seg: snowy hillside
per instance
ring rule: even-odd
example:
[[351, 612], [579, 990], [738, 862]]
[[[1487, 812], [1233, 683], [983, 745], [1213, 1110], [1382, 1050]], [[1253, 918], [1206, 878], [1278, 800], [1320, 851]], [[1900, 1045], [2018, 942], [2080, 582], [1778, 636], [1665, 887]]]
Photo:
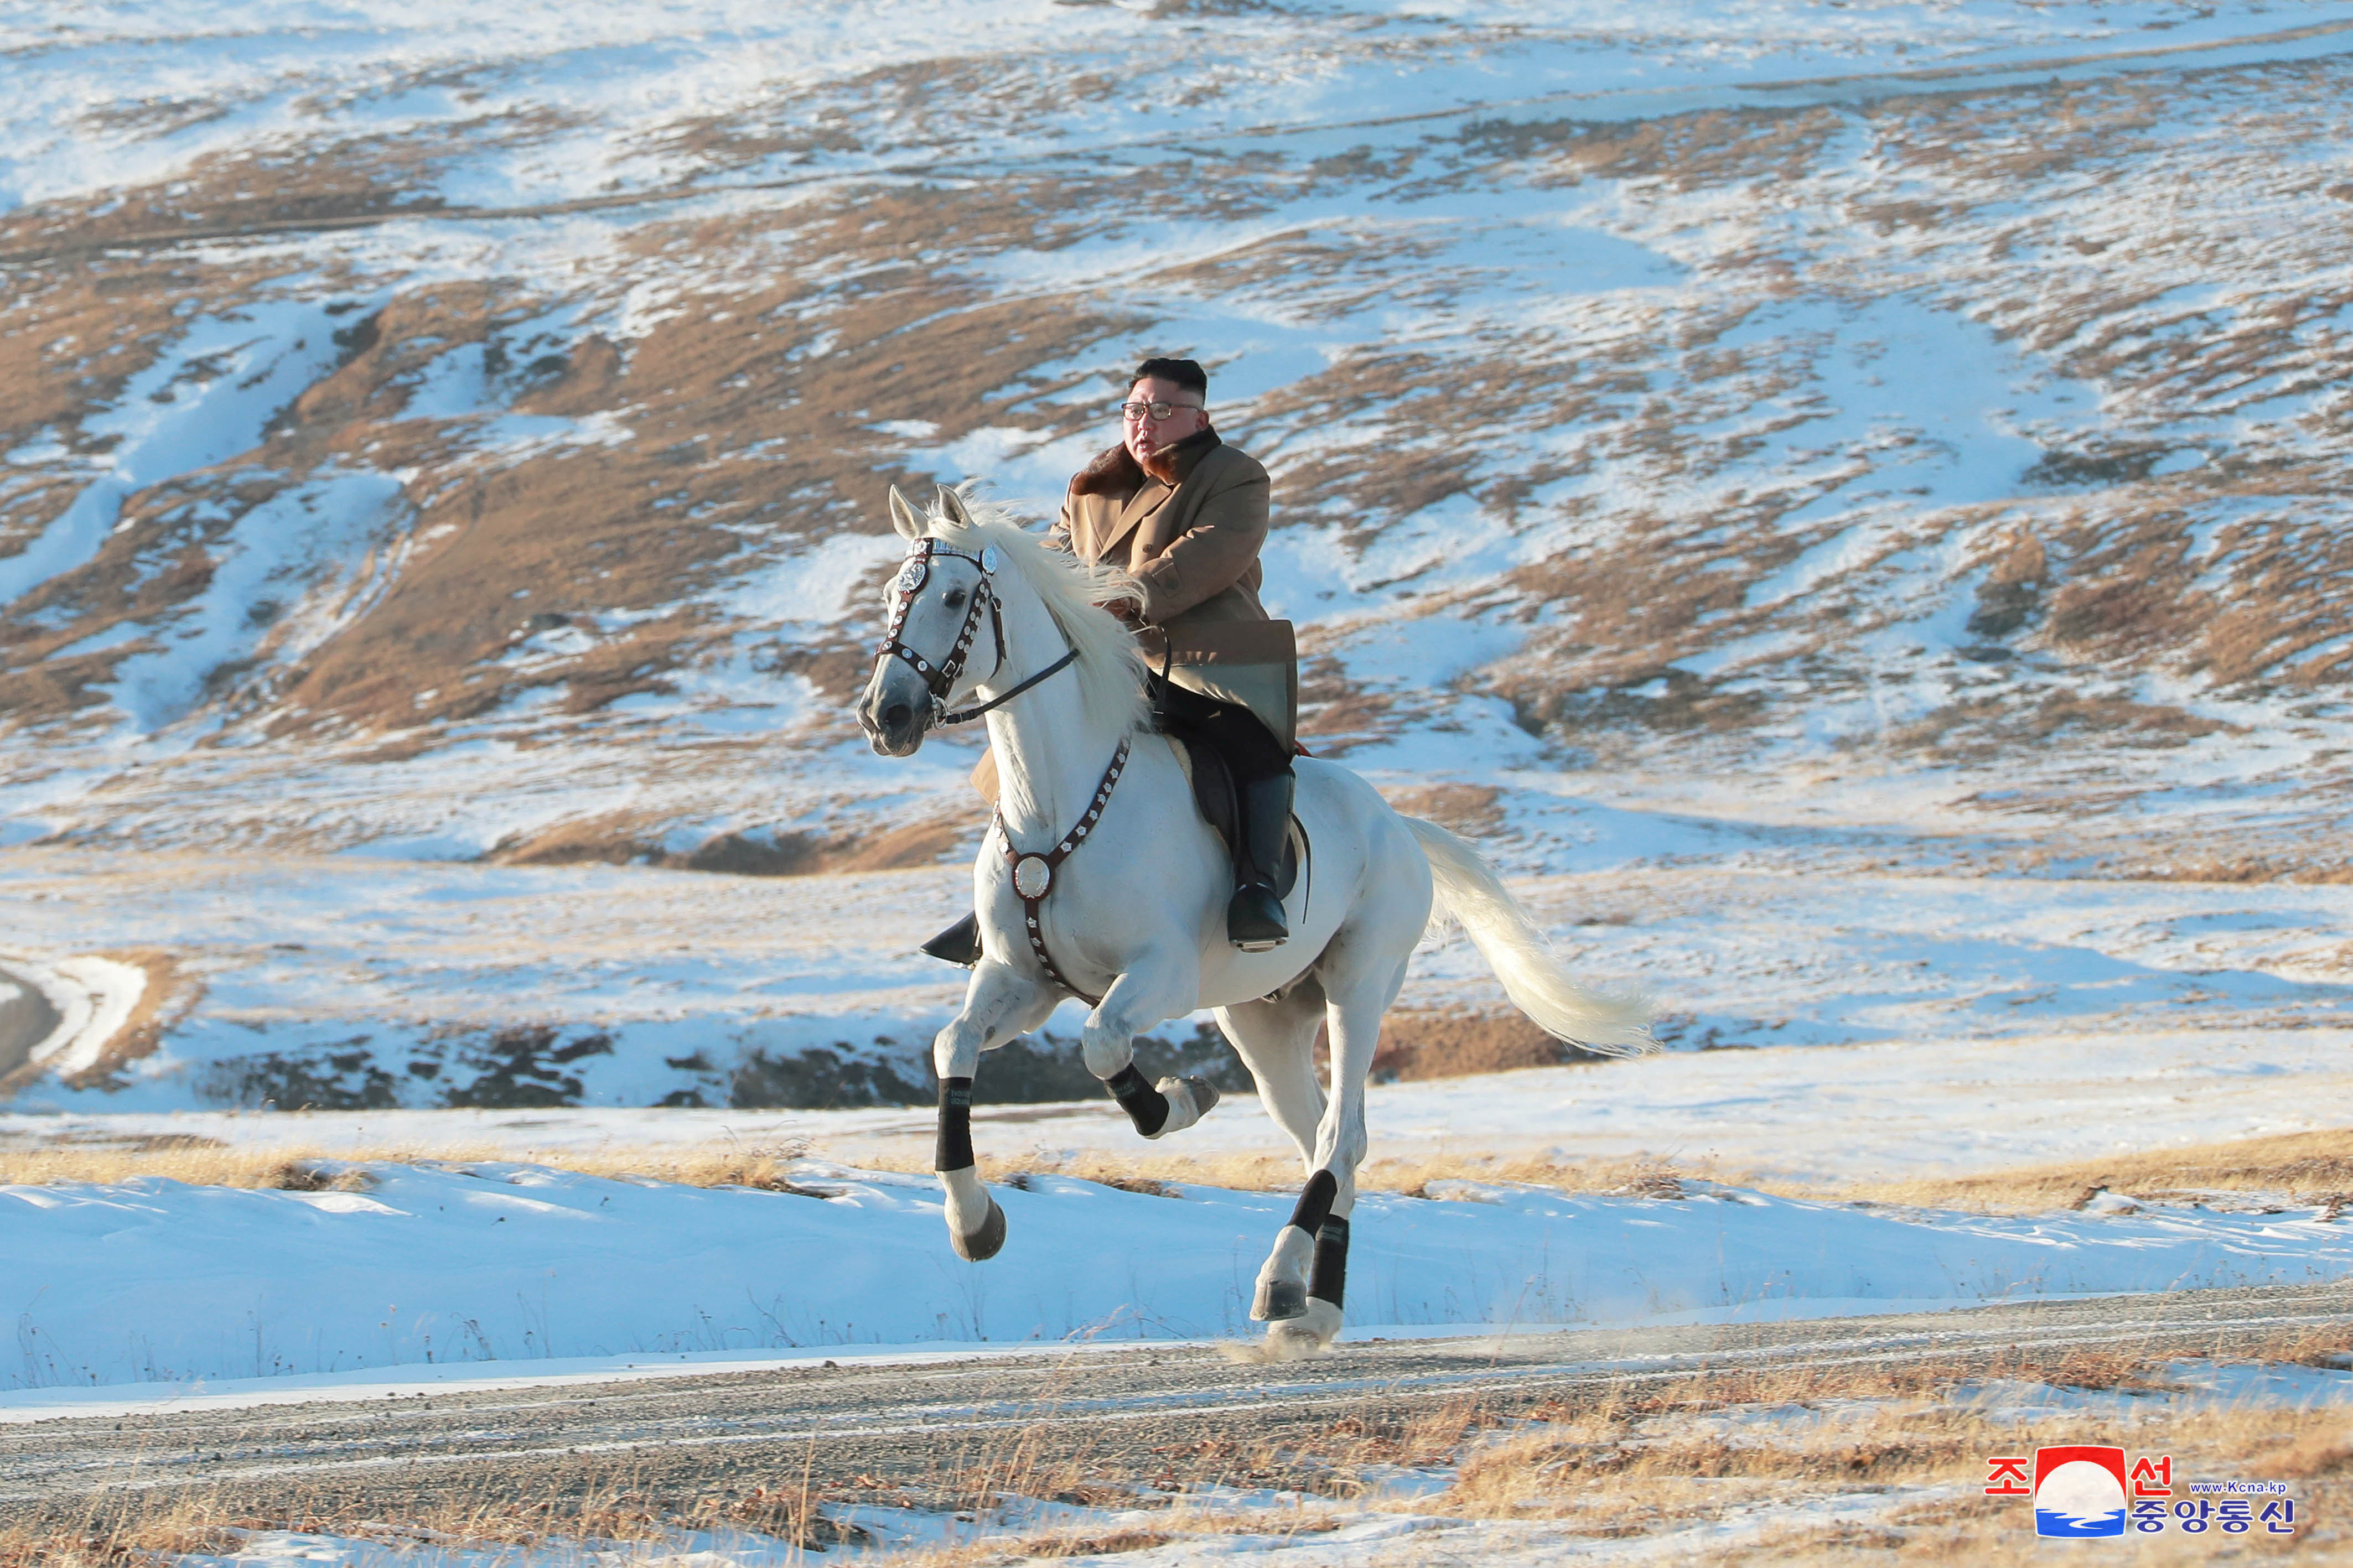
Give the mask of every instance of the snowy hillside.
[[[148, 976], [115, 1004], [129, 1033], [105, 1061], [0, 1016], [0, 1087], [164, 1049], [169, 1099], [269, 1098], [272, 1060], [340, 1102], [439, 1102], [431, 1041], [576, 1099], [591, 1037], [632, 1063], [612, 1095], [743, 1096], [738, 1067], [785, 1040], [869, 1052], [927, 1034], [953, 984], [904, 954], [950, 908], [978, 818], [955, 743], [897, 764], [870, 755], [846, 712], [876, 630], [885, 485], [979, 477], [1042, 513], [1105, 435], [1121, 369], [1146, 351], [1208, 361], [1219, 426], [1275, 473], [1269, 601], [1303, 626], [1312, 741], [1550, 885], [1592, 968], [1660, 989], [1688, 1042], [1846, 1041], [2000, 1027], [2021, 997], [2117, 1028], [2174, 1002], [2239, 1025], [2333, 1010], [2353, 933], [2333, 890], [2274, 888], [2179, 898], [2147, 882], [2341, 881], [2348, 764], [2348, 369], [2353, 369], [2353, 4], [1457, 5], [1094, 3], [403, 8], [159, 1], [0, 16], [0, 872], [20, 894], [0, 966], [97, 958]], [[533, 886], [643, 918], [571, 949], [520, 914], [475, 941], [436, 914]], [[497, 882], [476, 862], [784, 874], [690, 894], [654, 869]], [[1434, 959], [1417, 1005], [1481, 1006], [1461, 955]], [[840, 914], [857, 887], [894, 889], [886, 923]], [[1757, 878], [1725, 904], [1694, 883], [1714, 869]], [[2021, 876], [2041, 891], [1973, 899], [1967, 879]], [[1663, 906], [1694, 928], [1655, 942], [1641, 924]]]

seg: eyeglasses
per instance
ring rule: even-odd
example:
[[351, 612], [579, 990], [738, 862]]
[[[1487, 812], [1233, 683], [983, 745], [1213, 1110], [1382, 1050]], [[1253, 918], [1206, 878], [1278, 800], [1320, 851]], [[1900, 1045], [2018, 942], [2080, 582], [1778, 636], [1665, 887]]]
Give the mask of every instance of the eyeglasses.
[[1147, 402], [1124, 402], [1118, 405], [1118, 410], [1124, 419], [1129, 422], [1139, 422], [1148, 415], [1155, 421], [1166, 420], [1174, 412], [1183, 409], [1201, 409], [1203, 405], [1175, 404], [1159, 401]]

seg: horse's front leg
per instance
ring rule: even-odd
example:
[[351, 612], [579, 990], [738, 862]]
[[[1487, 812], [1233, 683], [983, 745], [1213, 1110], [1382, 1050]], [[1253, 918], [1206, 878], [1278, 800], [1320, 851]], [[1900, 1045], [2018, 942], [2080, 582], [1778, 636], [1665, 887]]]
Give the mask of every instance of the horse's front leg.
[[1200, 1077], [1164, 1078], [1155, 1086], [1134, 1065], [1134, 1038], [1141, 1031], [1192, 1011], [1199, 995], [1199, 955], [1189, 947], [1172, 944], [1146, 952], [1117, 977], [1082, 1026], [1082, 1047], [1086, 1068], [1106, 1084], [1144, 1137], [1155, 1138], [1195, 1125], [1218, 1101], [1218, 1090]]
[[996, 1255], [1007, 1237], [1004, 1215], [977, 1176], [970, 1125], [973, 1084], [980, 1054], [1044, 1022], [1057, 1002], [1055, 995], [1005, 964], [985, 958], [975, 969], [963, 1009], [934, 1038], [934, 1065], [939, 1082], [938, 1138], [934, 1163], [945, 1194], [944, 1215], [955, 1251], [968, 1261], [980, 1261]]

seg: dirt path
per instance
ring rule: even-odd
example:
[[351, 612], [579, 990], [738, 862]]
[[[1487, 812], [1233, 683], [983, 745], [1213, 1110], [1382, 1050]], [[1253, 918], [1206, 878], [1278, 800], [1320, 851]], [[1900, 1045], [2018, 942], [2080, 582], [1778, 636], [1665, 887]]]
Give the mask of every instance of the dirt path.
[[849, 1484], [952, 1507], [979, 1482], [1018, 1491], [1023, 1475], [1051, 1476], [1072, 1463], [1105, 1476], [1200, 1481], [1238, 1478], [1270, 1442], [1304, 1450], [1333, 1435], [1467, 1402], [1504, 1417], [1551, 1401], [1574, 1405], [1704, 1373], [1936, 1365], [1967, 1376], [2001, 1357], [2009, 1373], [2094, 1352], [2181, 1356], [2241, 1353], [2283, 1335], [2353, 1323], [2353, 1294], [2330, 1285], [2112, 1298], [1936, 1314], [1754, 1326], [1595, 1330], [1512, 1339], [1373, 1342], [1290, 1366], [1234, 1365], [1213, 1349], [1148, 1347], [890, 1366], [810, 1365], [722, 1376], [389, 1397], [161, 1415], [104, 1415], [0, 1423], [0, 1514], [59, 1522], [146, 1512], [194, 1492], [225, 1510], [277, 1518], [413, 1517], [458, 1503], [496, 1513], [552, 1500], [628, 1496], [659, 1508], [788, 1484], [818, 1495]]
[[0, 968], [0, 1081], [26, 1063], [30, 1051], [56, 1028], [60, 1019], [54, 1006], [37, 985], [8, 971]]

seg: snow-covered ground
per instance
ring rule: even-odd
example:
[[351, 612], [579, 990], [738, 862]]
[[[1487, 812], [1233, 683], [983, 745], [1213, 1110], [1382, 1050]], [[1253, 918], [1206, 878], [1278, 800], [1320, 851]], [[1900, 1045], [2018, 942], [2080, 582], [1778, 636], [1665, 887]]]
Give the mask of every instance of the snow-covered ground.
[[[353, 1166], [349, 1184], [313, 1191], [206, 1188], [157, 1180], [0, 1189], [0, 1254], [9, 1258], [19, 1357], [2, 1375], [19, 1389], [317, 1374], [458, 1361], [515, 1366], [540, 1359], [810, 1347], [1244, 1335], [1256, 1267], [1290, 1209], [1289, 1196], [1182, 1185], [1146, 1194], [1048, 1174], [999, 1189], [1012, 1239], [988, 1265], [959, 1263], [944, 1247], [935, 1182], [804, 1161], [791, 1168], [792, 1191], [691, 1187], [499, 1163]], [[2353, 1232], [2314, 1208], [2261, 1215], [2153, 1208], [2010, 1219], [1809, 1203], [1701, 1183], [1677, 1199], [1601, 1195], [1440, 1180], [1421, 1198], [1366, 1194], [1356, 1209], [1348, 1302], [1356, 1332], [1873, 1312], [2031, 1298], [2320, 1280], [2353, 1274]]]
[[2342, 816], [2337, 581], [2347, 266], [2335, 242], [2353, 8], [2333, 4], [1997, 4], [1306, 5], [1207, 15], [1129, 5], [611, 4], [591, 21], [527, 5], [489, 24], [439, 3], [384, 17], [317, 0], [201, 7], [155, 1], [0, 20], [14, 91], [0, 118], [0, 253], [26, 258], [22, 378], [44, 389], [7, 420], [0, 585], [16, 639], [0, 721], [40, 739], [0, 759], [0, 838], [465, 857], [584, 832], [623, 852], [684, 853], [726, 832], [841, 839], [956, 806], [959, 753], [892, 770], [856, 754], [831, 660], [871, 640], [884, 479], [980, 475], [1040, 508], [1108, 434], [1101, 410], [1120, 367], [1148, 347], [1194, 348], [1216, 364], [1220, 424], [1278, 476], [1268, 593], [1316, 655], [1310, 729], [1388, 781], [1501, 786], [1525, 869], [1564, 869], [1584, 838], [1545, 796], [2000, 839], [2014, 852], [2107, 855], [2126, 865], [2327, 858], [2311, 837]]
[[[912, 946], [952, 914], [980, 818], [955, 742], [888, 763], [857, 741], [839, 684], [872, 637], [884, 479], [978, 475], [1041, 509], [1104, 436], [1105, 379], [1146, 347], [1193, 347], [1214, 363], [1220, 426], [1277, 475], [1267, 595], [1303, 627], [1313, 736], [1412, 807], [1459, 819], [1519, 876], [1586, 972], [1653, 990], [1679, 1045], [1827, 1044], [1968, 1053], [1989, 1041], [2127, 1039], [2190, 1065], [2334, 1017], [2353, 935], [2333, 868], [2345, 813], [2332, 540], [2341, 534], [2341, 115], [2353, 7], [2236, 4], [1271, 6], [1212, 16], [1120, 5], [601, 6], [592, 21], [527, 5], [483, 24], [427, 5], [391, 20], [313, 0], [195, 8], [160, 0], [0, 21], [15, 88], [0, 116], [0, 244], [19, 311], [1, 510], [1, 964], [141, 964], [145, 1015], [99, 1005], [34, 1044], [12, 1104], [76, 1112], [282, 1105], [824, 1101], [770, 1069], [820, 1051], [922, 1096], [922, 1047], [955, 991]], [[911, 870], [744, 882], [649, 867], [725, 847]], [[1459, 944], [1424, 954], [1408, 1004], [1489, 1008], [1496, 1000]]]

